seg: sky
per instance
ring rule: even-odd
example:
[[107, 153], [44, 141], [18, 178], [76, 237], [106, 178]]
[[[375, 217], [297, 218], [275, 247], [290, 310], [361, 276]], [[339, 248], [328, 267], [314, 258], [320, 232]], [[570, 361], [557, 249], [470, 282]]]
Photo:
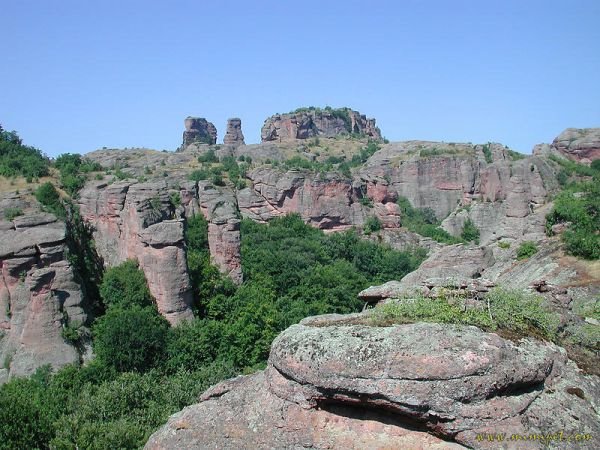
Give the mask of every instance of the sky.
[[600, 1], [477, 0], [313, 1], [142, 1], [0, 0], [0, 123], [6, 130], [16, 130], [24, 141], [53, 157], [65, 152], [84, 153], [100, 148], [143, 147], [172, 150], [180, 146], [185, 116], [205, 117], [216, 125], [221, 142], [228, 117], [240, 117], [247, 144], [260, 142], [260, 127], [268, 116], [306, 106], [350, 107], [376, 119], [385, 137], [392, 141], [416, 139], [474, 143], [499, 142], [527, 154], [536, 143], [550, 142], [566, 127], [600, 127]]

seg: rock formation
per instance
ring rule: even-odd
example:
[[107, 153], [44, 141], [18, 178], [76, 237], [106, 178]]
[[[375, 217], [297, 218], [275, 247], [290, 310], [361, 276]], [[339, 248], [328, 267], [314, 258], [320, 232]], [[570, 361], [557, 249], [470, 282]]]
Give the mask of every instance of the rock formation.
[[237, 147], [244, 144], [244, 136], [242, 132], [241, 125], [241, 119], [237, 118], [230, 118], [227, 122], [226, 134], [225, 134], [223, 142], [225, 145], [229, 145]]
[[574, 160], [581, 162], [588, 163], [596, 159], [600, 159], [600, 128], [588, 128], [584, 129], [568, 128], [562, 132], [559, 136], [554, 139], [552, 146], [564, 155]]
[[185, 130], [183, 134], [183, 143], [181, 149], [184, 150], [191, 144], [196, 143], [202, 143], [211, 145], [216, 143], [217, 137], [217, 130], [215, 126], [204, 118], [188, 117], [185, 120]]
[[137, 183], [130, 181], [123, 181], [109, 185], [105, 182], [90, 183], [81, 191], [79, 202], [82, 216], [92, 227], [97, 250], [107, 266], [114, 266], [128, 259], [136, 259], [147, 278], [150, 291], [156, 300], [159, 311], [172, 323], [193, 318], [191, 307], [192, 295], [187, 268], [183, 236], [183, 221], [175, 217], [174, 205], [170, 202], [169, 193], [165, 183]]
[[533, 151], [533, 155], [538, 156], [547, 156], [554, 155], [560, 157], [565, 157], [588, 165], [592, 161], [600, 158], [600, 128], [587, 128], [583, 129], [575, 128], [567, 128], [558, 136], [553, 140], [552, 144], [539, 144], [534, 147]]
[[382, 140], [381, 131], [375, 126], [375, 119], [369, 119], [359, 113], [348, 108], [332, 109], [305, 108], [286, 114], [277, 114], [266, 119], [261, 131], [262, 142], [296, 139], [306, 139], [319, 136], [330, 137], [354, 133], [364, 135], [377, 140]]
[[0, 380], [9, 376], [31, 375], [38, 367], [49, 363], [54, 369], [79, 361], [81, 356], [75, 347], [63, 339], [62, 330], [68, 326], [79, 328], [86, 324], [87, 318], [80, 286], [66, 257], [65, 224], [57, 220], [55, 216], [44, 212], [17, 217], [12, 222], [0, 221], [0, 359], [3, 363], [0, 373]]
[[[487, 441], [487, 434], [503, 435], [505, 448], [547, 448], [541, 440], [511, 441], [511, 436], [545, 435], [551, 433], [598, 435], [600, 431], [596, 403], [600, 395], [600, 384], [597, 377], [584, 376], [568, 361], [564, 350], [557, 346], [528, 339], [515, 343], [473, 327], [420, 323], [387, 327], [337, 324], [336, 319], [308, 318], [287, 329], [273, 343], [268, 366], [264, 372], [223, 382], [204, 393], [199, 404], [188, 407], [171, 417], [165, 426], [151, 437], [145, 448], [152, 449], [219, 447], [225, 448], [498, 448], [498, 441]], [[596, 448], [590, 439], [579, 443], [583, 449]]]

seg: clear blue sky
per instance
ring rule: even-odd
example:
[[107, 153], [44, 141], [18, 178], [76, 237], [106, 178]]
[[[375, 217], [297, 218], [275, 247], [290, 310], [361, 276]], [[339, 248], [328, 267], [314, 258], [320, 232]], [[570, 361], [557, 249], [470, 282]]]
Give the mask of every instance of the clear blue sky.
[[84, 153], [98, 148], [143, 146], [172, 150], [180, 144], [184, 118], [189, 115], [205, 117], [216, 125], [222, 140], [227, 117], [241, 117], [247, 143], [259, 142], [261, 124], [267, 116], [305, 106], [349, 106], [375, 118], [384, 135], [391, 140], [420, 139], [481, 142], [497, 141], [528, 154], [535, 143], [549, 142], [566, 127], [600, 127], [600, 0], [394, 1], [164, 1], [0, 0], [0, 90], [0, 123], [8, 130], [16, 129], [25, 141], [52, 156], [65, 152]]

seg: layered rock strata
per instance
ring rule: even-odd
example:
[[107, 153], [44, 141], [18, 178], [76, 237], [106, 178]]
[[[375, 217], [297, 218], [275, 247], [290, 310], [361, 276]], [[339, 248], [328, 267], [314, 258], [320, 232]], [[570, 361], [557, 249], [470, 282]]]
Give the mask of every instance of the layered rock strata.
[[151, 294], [156, 299], [158, 310], [173, 324], [193, 318], [191, 307], [192, 293], [187, 269], [182, 220], [177, 218], [165, 183], [137, 183], [129, 181], [122, 181], [110, 185], [104, 182], [89, 183], [80, 193], [79, 204], [82, 216], [92, 227], [97, 250], [107, 266], [114, 266], [128, 259], [136, 259], [146, 276]]
[[283, 448], [498, 448], [498, 441], [486, 439], [488, 435], [503, 436], [502, 449], [542, 449], [547, 444], [539, 440], [520, 440], [518, 436], [555, 434], [562, 430], [565, 435], [587, 435], [593, 437], [579, 443], [583, 449], [596, 448], [593, 439], [600, 431], [597, 411], [600, 389], [598, 378], [583, 375], [569, 362], [563, 349], [554, 345], [527, 339], [514, 343], [472, 327], [420, 323], [387, 327], [360, 325], [339, 325], [315, 318], [290, 327], [274, 341], [267, 369], [254, 375], [227, 381], [205, 391], [200, 403], [189, 407], [171, 417], [165, 426], [151, 437], [145, 448]]
[[226, 133], [223, 140], [224, 144], [236, 147], [244, 144], [244, 136], [242, 132], [241, 125], [241, 119], [237, 118], [230, 118], [227, 122]]
[[183, 140], [182, 149], [185, 150], [190, 144], [197, 143], [202, 143], [212, 145], [216, 143], [217, 137], [217, 130], [215, 126], [204, 118], [191, 117], [187, 117], [184, 122], [185, 126], [185, 130], [183, 134]]
[[49, 364], [55, 369], [80, 360], [80, 355], [77, 349], [62, 337], [62, 330], [68, 326], [79, 328], [88, 321], [81, 288], [66, 257], [65, 225], [50, 214], [40, 213], [21, 216], [10, 222], [0, 221], [0, 360], [3, 364], [5, 382], [8, 376], [21, 376], [30, 375], [40, 366]]

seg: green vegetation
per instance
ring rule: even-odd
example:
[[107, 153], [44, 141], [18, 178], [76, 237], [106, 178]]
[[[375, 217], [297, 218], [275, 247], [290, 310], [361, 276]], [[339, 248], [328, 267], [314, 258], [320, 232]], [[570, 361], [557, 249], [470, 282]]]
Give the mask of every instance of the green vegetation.
[[491, 150], [491, 145], [488, 141], [488, 143], [483, 145], [482, 147], [482, 151], [484, 155], [485, 161], [489, 164], [493, 162], [493, 158]]
[[95, 171], [100, 171], [102, 168], [99, 163], [91, 161], [81, 157], [79, 154], [71, 154], [67, 153], [61, 155], [55, 160], [54, 165], [60, 172], [60, 177], [61, 187], [72, 197], [76, 195], [79, 190], [83, 187], [87, 178], [86, 174]]
[[440, 148], [435, 147], [431, 148], [421, 148], [418, 155], [422, 158], [440, 156], [457, 154], [461, 153], [458, 150], [454, 149]]
[[589, 167], [569, 161], [559, 161], [562, 166], [561, 173], [566, 173], [567, 180], [574, 175], [582, 176], [585, 181], [573, 181], [564, 185], [564, 189], [555, 197], [553, 210], [546, 216], [546, 230], [548, 235], [552, 235], [552, 226], [561, 223], [569, 223], [567, 230], [562, 234], [562, 238], [566, 245], [566, 250], [573, 255], [588, 259], [600, 259], [600, 253], [600, 202], [600, 170], [597, 170], [600, 163]]
[[188, 177], [189, 180], [198, 182], [199, 181], [207, 180], [210, 176], [210, 174], [208, 170], [204, 169], [197, 169], [190, 173]]
[[545, 339], [556, 340], [560, 321], [557, 315], [549, 311], [542, 306], [542, 298], [524, 291], [495, 288], [487, 294], [480, 307], [465, 307], [464, 298], [457, 297], [436, 299], [421, 297], [403, 299], [398, 302], [385, 304], [380, 308], [375, 309], [372, 319], [375, 325], [387, 325], [393, 323], [409, 323], [421, 321], [429, 322], [473, 325], [488, 331], [504, 330], [520, 336], [532, 336]]
[[480, 231], [471, 220], [472, 219], [468, 218], [463, 225], [463, 229], [461, 233], [461, 239], [465, 242], [474, 242], [477, 244], [479, 244]]
[[532, 241], [526, 241], [521, 244], [517, 250], [517, 259], [525, 259], [530, 257], [539, 251], [538, 250], [536, 243]]
[[48, 174], [49, 162], [47, 158], [37, 149], [33, 147], [23, 145], [21, 139], [15, 131], [9, 132], [4, 130], [0, 124], [0, 176], [8, 177], [23, 176], [30, 182], [35, 178], [39, 178]]
[[207, 150], [207, 152], [203, 154], [198, 157], [198, 162], [203, 163], [217, 163], [218, 159], [213, 148]]
[[[31, 379], [14, 379], [0, 388], [0, 448], [139, 448], [168, 416], [197, 400], [199, 393], [221, 379], [264, 367], [272, 339], [283, 329], [309, 315], [325, 313], [358, 311], [362, 306], [356, 294], [369, 285], [399, 278], [417, 267], [425, 256], [424, 251], [400, 252], [363, 240], [353, 231], [328, 235], [303, 223], [298, 215], [277, 218], [268, 225], [242, 221], [242, 262], [246, 279], [238, 288], [210, 263], [206, 220], [200, 215], [187, 220], [185, 234], [197, 319], [173, 329], [158, 313], [143, 274], [133, 260], [107, 270], [100, 284], [101, 303], [96, 309], [97, 318], [91, 326], [95, 359], [82, 367], [68, 366], [53, 375], [48, 368], [40, 369]], [[88, 337], [77, 324], [66, 324], [62, 337], [78, 344]], [[95, 263], [92, 248], [70, 256], [90, 271]], [[86, 230], [71, 229], [69, 240], [88, 246]], [[77, 210], [69, 209], [75, 221]]]
[[17, 217], [23, 215], [23, 213], [22, 209], [13, 207], [9, 207], [11, 208], [6, 208], [4, 211], [4, 218], [9, 221], [13, 220]]
[[506, 151], [512, 161], [515, 161], [523, 159], [527, 157], [527, 155], [520, 153], [516, 151], [505, 148]]
[[58, 217], [64, 219], [66, 215], [66, 211], [64, 205], [60, 199], [60, 195], [54, 186], [51, 182], [47, 182], [38, 187], [38, 188], [35, 192], [35, 196], [37, 200], [41, 203], [46, 210], [54, 214]]
[[364, 230], [364, 233], [368, 235], [374, 232], [380, 231], [382, 229], [382, 225], [380, 221], [377, 217], [371, 216], [365, 222], [363, 230]]
[[499, 241], [497, 246], [503, 249], [509, 249], [511, 245], [510, 242], [506, 241]]
[[400, 207], [402, 214], [402, 225], [411, 231], [426, 237], [430, 237], [438, 242], [450, 244], [460, 243], [461, 240], [449, 234], [439, 226], [440, 222], [435, 215], [434, 211], [429, 208], [414, 208], [407, 198], [400, 196], [397, 202]]
[[137, 261], [133, 260], [128, 260], [120, 265], [107, 269], [104, 275], [99, 291], [102, 298], [106, 306], [118, 306], [122, 308], [129, 308], [135, 306], [145, 307], [153, 305], [153, 299], [148, 288], [144, 274], [138, 267]]
[[555, 155], [550, 155], [550, 159], [558, 165], [560, 169], [557, 175], [557, 178], [561, 186], [565, 187], [577, 177], [592, 177], [599, 172], [598, 163], [587, 166], [568, 159], [559, 157]]

